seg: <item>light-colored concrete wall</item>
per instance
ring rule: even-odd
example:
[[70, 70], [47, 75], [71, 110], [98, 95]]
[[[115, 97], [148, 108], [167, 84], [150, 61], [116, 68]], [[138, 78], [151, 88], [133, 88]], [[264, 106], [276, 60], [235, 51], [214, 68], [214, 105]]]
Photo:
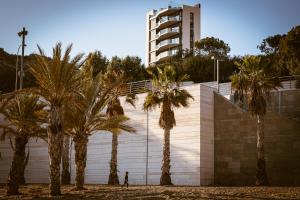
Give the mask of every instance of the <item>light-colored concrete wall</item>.
[[[150, 51], [154, 51], [156, 48], [156, 41], [154, 40], [155, 41], [151, 41], [151, 46]], [[155, 60], [155, 56], [153, 59], [151, 56], [151, 60]], [[154, 55], [155, 55], [155, 54], [154, 53]]]
[[[172, 180], [175, 185], [200, 185], [200, 83], [188, 86], [183, 86], [194, 96], [194, 101], [190, 101], [190, 106], [187, 108], [174, 109], [177, 125], [171, 131], [171, 172]], [[125, 171], [129, 171], [129, 178], [130, 184], [146, 184], [146, 166], [147, 134], [147, 113], [142, 110], [142, 105], [144, 101], [146, 94], [139, 94], [136, 104], [136, 108], [124, 103], [124, 98], [120, 99], [124, 106], [125, 114], [130, 117], [129, 124], [133, 126], [137, 131], [135, 134], [123, 133], [119, 136], [118, 161], [120, 183], [123, 182]], [[87, 183], [93, 184], [98, 183], [106, 184], [108, 179], [109, 171], [109, 164], [111, 152], [111, 135], [106, 132], [98, 132], [90, 137], [88, 147], [88, 154], [85, 179]], [[163, 140], [163, 131], [158, 125], [160, 110], [159, 108], [148, 113], [149, 119], [149, 137], [148, 184], [159, 184], [161, 171]], [[26, 172], [27, 183], [33, 182], [48, 183], [49, 169], [49, 164], [47, 150], [47, 144], [40, 139], [36, 144], [34, 140], [30, 142], [30, 160]], [[12, 157], [8, 139], [5, 143], [0, 142], [0, 151], [2, 155], [0, 162], [0, 183], [6, 183]], [[74, 147], [71, 148], [71, 168], [72, 182], [74, 183], [75, 178]]]
[[183, 5], [182, 18], [182, 48], [185, 49], [190, 49], [190, 13], [194, 13], [194, 42], [198, 40], [200, 40], [200, 28], [201, 24], [200, 19], [200, 9], [198, 5], [193, 6], [189, 6]]
[[212, 185], [214, 182], [214, 111], [213, 91], [216, 89], [200, 84], [200, 114], [201, 118], [200, 123], [200, 161], [201, 167], [200, 169], [201, 185]]
[[154, 51], [155, 52], [151, 52], [150, 57], [151, 55], [151, 62], [156, 61], [156, 52]]
[[[171, 131], [171, 171], [173, 183], [177, 185], [200, 185], [200, 112], [199, 105], [200, 103], [199, 84], [183, 87], [186, 89], [193, 95], [195, 101], [191, 101], [189, 108], [174, 109], [177, 125]], [[149, 180], [151, 184], [159, 184], [161, 171], [163, 131], [158, 125], [159, 114], [158, 110], [154, 112], [149, 112], [150, 141], [149, 144], [150, 149], [149, 160]]]

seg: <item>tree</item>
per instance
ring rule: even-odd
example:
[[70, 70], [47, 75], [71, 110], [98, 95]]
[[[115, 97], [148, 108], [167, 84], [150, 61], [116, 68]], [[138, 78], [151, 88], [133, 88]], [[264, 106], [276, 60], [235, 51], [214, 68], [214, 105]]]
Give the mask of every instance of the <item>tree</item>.
[[145, 73], [145, 68], [143, 64], [142, 66], [142, 59], [136, 56], [127, 56], [124, 58], [120, 58], [116, 56], [112, 57], [112, 58], [109, 66], [114, 69], [123, 71], [125, 76], [128, 77], [127, 81], [130, 82], [140, 81], [145, 79], [144, 75]]
[[286, 76], [290, 75], [286, 66], [281, 63], [280, 62], [281, 58], [279, 52], [280, 42], [284, 39], [286, 35], [281, 35], [277, 34], [277, 35], [266, 37], [259, 46], [257, 46], [264, 55], [261, 55], [261, 63], [267, 67], [269, 72], [272, 73], [277, 76]]
[[284, 38], [280, 41], [279, 52], [281, 59], [281, 63], [282, 65], [286, 65], [292, 75], [300, 75], [300, 30], [300, 26], [296, 26], [290, 30]]
[[97, 74], [101, 73], [105, 73], [108, 65], [109, 63], [108, 59], [99, 51], [94, 51], [96, 52], [91, 53], [87, 56], [87, 60], [85, 61], [89, 62], [88, 65], [92, 66], [93, 71], [93, 75], [94, 77], [98, 75]]
[[199, 55], [211, 57], [213, 56], [217, 58], [225, 58], [230, 51], [230, 49], [229, 45], [222, 40], [212, 37], [208, 37], [204, 38], [199, 41], [195, 41], [195, 47], [196, 51]]
[[[16, 67], [16, 63], [17, 57], [16, 55], [9, 54], [2, 49], [0, 47], [0, 72], [1, 70], [0, 77], [0, 92], [7, 93], [7, 92], [11, 92], [15, 90]], [[28, 67], [28, 65], [34, 62], [34, 55], [30, 54], [32, 55], [26, 56], [24, 58], [24, 88], [35, 86], [35, 81], [33, 77], [29, 72]], [[20, 65], [20, 57], [19, 60], [18, 64]]]
[[103, 130], [114, 132], [121, 130], [124, 130], [130, 132], [134, 129], [122, 123], [128, 120], [128, 118], [124, 116], [121, 116], [110, 118], [103, 112], [108, 100], [108, 94], [115, 85], [107, 89], [103, 89], [100, 80], [101, 74], [99, 74], [95, 77], [93, 77], [92, 68], [89, 64], [89, 62], [81, 69], [82, 79], [82, 84], [80, 88], [82, 95], [80, 99], [80, 106], [75, 106], [68, 103], [65, 114], [66, 122], [66, 129], [69, 134], [72, 135], [75, 146], [75, 155], [76, 173], [75, 184], [76, 190], [84, 190], [84, 179], [87, 155], [87, 151], [88, 137], [96, 131]]
[[262, 43], [258, 46], [256, 47], [259, 48], [261, 52], [267, 54], [267, 55], [274, 54], [278, 53], [279, 49], [280, 41], [286, 36], [284, 35], [277, 34], [277, 35], [266, 37], [268, 38], [263, 39]]
[[[119, 97], [122, 95], [126, 94], [126, 98], [125, 101], [129, 103], [133, 106], [135, 106], [134, 103], [136, 99], [136, 95], [134, 94], [129, 94], [125, 91], [127, 91], [127, 87], [126, 83], [128, 78], [126, 78], [125, 74], [121, 70], [117, 70], [112, 68], [109, 68], [106, 73], [102, 76], [102, 85], [107, 88], [111, 87], [113, 85], [117, 82], [119, 82], [118, 86], [113, 87], [110, 93], [109, 92], [109, 97], [106, 112], [106, 113], [110, 119], [111, 118], [118, 116], [124, 116], [124, 110], [120, 102]], [[110, 166], [110, 172], [109, 177], [108, 184], [113, 185], [118, 185], [119, 183], [117, 164], [118, 142], [118, 136], [120, 133], [120, 131], [113, 131], [112, 134], [112, 148]]]
[[70, 56], [72, 45], [69, 45], [64, 53], [62, 51], [62, 43], [57, 43], [53, 50], [52, 58], [48, 59], [42, 49], [38, 45], [40, 56], [36, 56], [36, 62], [30, 66], [30, 70], [36, 80], [38, 86], [28, 91], [38, 94], [47, 104], [49, 108], [49, 124], [47, 132], [48, 132], [48, 149], [50, 161], [50, 195], [61, 195], [60, 182], [60, 169], [62, 149], [63, 133], [63, 106], [67, 104], [73, 104], [77, 106], [78, 96], [81, 96], [79, 89], [81, 85], [82, 81], [79, 73], [79, 69], [83, 63], [81, 60], [84, 54], [78, 54], [72, 60]]
[[193, 97], [185, 90], [179, 87], [180, 82], [186, 79], [188, 75], [182, 75], [177, 80], [175, 71], [172, 66], [166, 66], [162, 69], [157, 67], [156, 70], [158, 72], [153, 72], [149, 70], [149, 72], [152, 76], [152, 80], [153, 90], [149, 91], [144, 102], [143, 106], [144, 110], [151, 110], [161, 106], [161, 111], [159, 121], [159, 125], [164, 131], [164, 140], [163, 155], [162, 174], [160, 180], [160, 185], [172, 185], [170, 170], [170, 131], [176, 124], [176, 122], [173, 107], [188, 107], [188, 100]]
[[19, 185], [23, 182], [24, 176], [24, 170], [27, 162], [28, 162], [29, 153], [26, 157], [25, 149], [28, 142], [29, 138], [34, 137], [39, 137], [46, 138], [46, 134], [45, 129], [41, 128], [41, 124], [45, 122], [46, 112], [43, 110], [45, 106], [38, 98], [37, 96], [20, 94], [14, 98], [9, 100], [5, 106], [0, 111], [4, 116], [7, 122], [0, 126], [3, 130], [3, 133], [0, 139], [4, 139], [7, 134], [13, 135], [14, 137], [13, 158], [8, 178], [8, 182], [7, 195], [15, 195], [19, 194]]
[[71, 175], [69, 170], [70, 164], [70, 155], [69, 157], [70, 151], [69, 152], [70, 146], [70, 136], [64, 134], [63, 138], [62, 155], [62, 170], [61, 179], [61, 183], [66, 185], [69, 184], [70, 184], [71, 179]]
[[256, 117], [257, 121], [257, 158], [256, 181], [256, 185], [260, 186], [268, 184], [268, 179], [266, 169], [265, 153], [264, 144], [264, 117], [266, 113], [267, 102], [270, 95], [271, 90], [275, 90], [277, 86], [280, 86], [278, 79], [272, 77], [268, 77], [264, 69], [261, 65], [261, 58], [256, 56], [246, 56], [241, 63], [236, 63], [240, 71], [231, 77], [232, 81], [232, 87], [235, 91], [235, 99], [242, 105], [246, 100], [248, 109], [251, 114]]

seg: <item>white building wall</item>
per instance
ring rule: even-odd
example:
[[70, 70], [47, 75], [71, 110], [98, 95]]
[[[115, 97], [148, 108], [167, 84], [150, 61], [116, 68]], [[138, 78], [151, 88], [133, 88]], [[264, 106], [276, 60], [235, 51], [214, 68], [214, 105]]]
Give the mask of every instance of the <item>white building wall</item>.
[[[208, 174], [202, 166], [208, 166], [211, 171], [211, 160], [207, 160], [207, 156], [212, 155], [211, 148], [202, 148], [205, 146], [200, 146], [200, 139], [206, 142], [208, 135], [212, 132], [208, 132], [204, 135], [200, 134], [200, 102], [200, 84], [195, 84], [183, 87], [193, 95], [194, 99], [190, 101], [190, 106], [186, 108], [175, 109], [175, 114], [177, 125], [171, 131], [171, 173], [172, 181], [176, 185], [202, 185], [202, 181], [207, 184], [207, 180], [211, 179]], [[125, 171], [129, 171], [129, 178], [130, 184], [146, 184], [147, 130], [147, 113], [142, 110], [142, 105], [146, 94], [140, 94], [135, 108], [127, 104], [123, 104], [124, 108], [126, 115], [130, 117], [129, 123], [138, 131], [134, 134], [124, 133], [119, 136], [118, 161], [119, 174], [120, 182], [123, 182]], [[109, 164], [111, 152], [111, 135], [107, 132], [98, 132], [89, 138], [88, 153], [85, 182], [92, 184], [106, 184], [108, 180], [109, 170]], [[159, 109], [149, 113], [149, 143], [148, 178], [148, 184], [159, 185], [161, 171], [163, 140], [163, 130], [158, 126], [159, 114]], [[28, 183], [49, 183], [49, 165], [47, 149], [47, 144], [41, 140], [30, 140], [30, 160], [26, 169], [26, 179]], [[2, 155], [2, 159], [0, 159], [0, 183], [6, 183], [12, 157], [12, 153], [8, 140], [0, 143], [0, 151]], [[74, 147], [71, 150], [71, 170], [72, 182], [74, 183], [75, 178]], [[206, 157], [200, 160], [200, 155]], [[125, 99], [121, 99], [123, 103]]]
[[182, 49], [190, 49], [190, 13], [194, 13], [194, 42], [198, 40], [200, 40], [200, 29], [201, 25], [200, 16], [201, 8], [199, 8], [199, 5], [191, 6], [189, 6], [183, 5], [182, 18]]

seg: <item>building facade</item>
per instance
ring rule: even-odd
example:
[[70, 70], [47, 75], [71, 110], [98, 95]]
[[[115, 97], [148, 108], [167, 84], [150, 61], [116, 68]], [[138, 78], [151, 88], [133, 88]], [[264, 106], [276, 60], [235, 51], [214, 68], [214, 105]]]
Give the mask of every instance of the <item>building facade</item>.
[[158, 62], [166, 60], [177, 53], [178, 49], [193, 49], [195, 40], [200, 40], [200, 4], [196, 4], [195, 6], [181, 5], [183, 6], [175, 7], [170, 6], [167, 8], [162, 8], [159, 10], [152, 10], [147, 12], [146, 17], [146, 54], [145, 65], [148, 66]]

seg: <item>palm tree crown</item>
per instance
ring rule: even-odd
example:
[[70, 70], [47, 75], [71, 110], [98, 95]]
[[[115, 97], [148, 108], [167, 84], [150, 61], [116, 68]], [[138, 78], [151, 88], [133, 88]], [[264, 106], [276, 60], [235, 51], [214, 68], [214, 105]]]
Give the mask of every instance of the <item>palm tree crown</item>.
[[78, 94], [78, 89], [81, 83], [81, 80], [79, 74], [79, 68], [82, 66], [83, 62], [82, 60], [83, 54], [78, 54], [71, 60], [70, 56], [72, 45], [69, 45], [62, 56], [62, 44], [58, 42], [53, 49], [53, 53], [51, 59], [46, 57], [44, 51], [38, 46], [39, 51], [40, 55], [36, 57], [36, 63], [30, 65], [30, 70], [37, 82], [38, 86], [35, 90], [35, 94], [36, 93], [52, 104], [50, 105], [61, 106], [64, 101], [69, 101], [74, 98], [74, 94]]
[[235, 91], [235, 99], [240, 103], [247, 102], [248, 109], [252, 115], [265, 115], [266, 113], [267, 101], [271, 91], [276, 89], [280, 84], [276, 77], [269, 77], [266, 71], [261, 65], [261, 58], [256, 56], [248, 56], [244, 58], [243, 63], [236, 63], [240, 71], [237, 73], [231, 76], [232, 83], [232, 87]]
[[44, 111], [45, 104], [41, 102], [37, 96], [33, 95], [22, 94], [18, 94], [15, 98], [9, 100], [3, 109], [0, 111], [4, 116], [7, 120], [7, 123], [3, 125], [0, 125], [0, 129], [1, 128], [5, 129], [4, 133], [8, 133], [21, 136], [32, 137], [41, 137], [45, 138], [46, 136], [45, 130], [40, 125], [45, 122], [47, 115], [45, 109]]
[[152, 71], [147, 71], [153, 76], [152, 83], [153, 90], [148, 92], [147, 96], [144, 103], [144, 110], [151, 110], [162, 105], [162, 110], [159, 122], [160, 127], [164, 128], [168, 128], [172, 129], [176, 125], [176, 121], [174, 116], [173, 107], [187, 107], [189, 104], [188, 100], [193, 98], [191, 94], [187, 90], [179, 88], [180, 82], [185, 80], [189, 77], [186, 75], [176, 76], [176, 73], [172, 66], [167, 66], [162, 69], [156, 68], [157, 72], [156, 73]]

